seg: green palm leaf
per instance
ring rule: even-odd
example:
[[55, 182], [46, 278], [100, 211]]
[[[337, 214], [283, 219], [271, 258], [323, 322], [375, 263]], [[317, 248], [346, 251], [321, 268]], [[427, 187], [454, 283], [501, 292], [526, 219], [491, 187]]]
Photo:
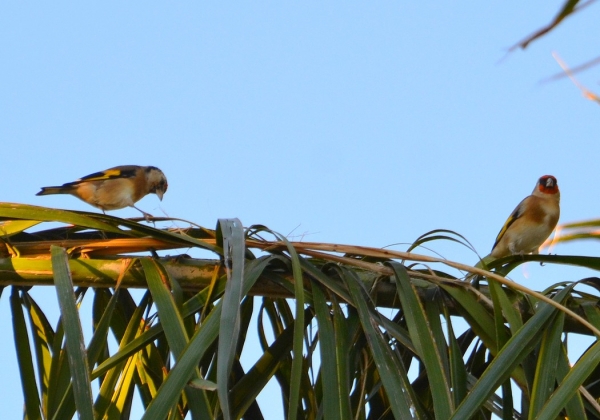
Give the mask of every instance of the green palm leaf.
[[[194, 226], [187, 229], [158, 228], [110, 216], [10, 204], [0, 205], [0, 235], [5, 245], [0, 264], [0, 285], [12, 285], [10, 303], [27, 418], [100, 418], [134, 418], [135, 404], [143, 406], [144, 418], [254, 418], [261, 418], [273, 403], [257, 403], [266, 386], [275, 380], [281, 392], [279, 404], [288, 418], [466, 418], [477, 417], [598, 418], [600, 409], [595, 399], [600, 398], [600, 351], [594, 343], [570, 366], [567, 341], [600, 333], [599, 298], [584, 285], [598, 289], [598, 279], [553, 284], [540, 293], [507, 280], [505, 276], [525, 261], [541, 261], [553, 266], [600, 268], [600, 258], [584, 256], [534, 255], [485, 262], [490, 270], [410, 252], [336, 244], [292, 242], [260, 225], [243, 230], [240, 220], [221, 220], [215, 231]], [[24, 287], [56, 284], [62, 316], [54, 329], [46, 315]], [[431, 249], [440, 241], [470, 247], [466, 239], [451, 231], [435, 230], [420, 237], [410, 249], [426, 243]], [[86, 316], [78, 306], [87, 299], [93, 299], [93, 330], [88, 344], [84, 343], [79, 320]], [[557, 240], [597, 239], [592, 230], [599, 222], [570, 226], [572, 234]], [[458, 277], [456, 270], [480, 276], [478, 288]], [[196, 251], [215, 253], [211, 260], [191, 257]], [[513, 402], [514, 387], [521, 396], [521, 406]], [[130, 288], [148, 290], [139, 297]], [[169, 252], [170, 257], [159, 257], [156, 251]], [[259, 344], [251, 348], [252, 335]]]

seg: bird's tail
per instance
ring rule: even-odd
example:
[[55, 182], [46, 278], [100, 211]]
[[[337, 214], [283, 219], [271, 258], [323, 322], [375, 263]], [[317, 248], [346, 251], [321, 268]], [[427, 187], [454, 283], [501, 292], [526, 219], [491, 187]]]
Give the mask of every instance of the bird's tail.
[[41, 191], [36, 194], [38, 196], [44, 195], [61, 194], [69, 194], [71, 189], [67, 187], [61, 186], [52, 186], [50, 187], [42, 187]]
[[[488, 255], [480, 259], [473, 267], [488, 270], [487, 264], [495, 260], [496, 258], [491, 257], [491, 254]], [[465, 281], [467, 281], [471, 283], [477, 283], [483, 278], [480, 274], [471, 273], [466, 276]]]

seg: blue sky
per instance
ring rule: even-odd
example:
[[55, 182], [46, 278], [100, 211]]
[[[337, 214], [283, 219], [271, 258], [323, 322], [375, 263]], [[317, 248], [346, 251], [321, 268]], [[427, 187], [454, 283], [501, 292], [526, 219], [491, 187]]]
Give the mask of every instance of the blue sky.
[[[245, 225], [262, 224], [298, 239], [376, 246], [410, 242], [427, 231], [439, 228], [452, 229], [467, 237], [481, 254], [487, 254], [502, 224], [519, 201], [531, 192], [539, 175], [555, 174], [562, 192], [561, 222], [600, 217], [600, 200], [593, 183], [598, 154], [598, 104], [583, 99], [569, 79], [544, 84], [539, 81], [561, 71], [550, 53], [557, 51], [572, 67], [597, 56], [597, 5], [567, 20], [561, 27], [523, 51], [506, 54], [509, 47], [551, 20], [562, 3], [557, 1], [533, 4], [514, 1], [468, 2], [402, 2], [396, 1], [328, 3], [310, 1], [302, 2], [89, 3], [3, 4], [0, 15], [0, 116], [2, 154], [0, 200], [90, 211], [86, 204], [70, 196], [34, 196], [41, 186], [60, 184], [118, 164], [158, 165], [169, 178], [169, 190], [161, 203], [153, 194], [137, 205], [149, 213], [189, 219], [212, 229], [220, 217], [238, 217]], [[18, 370], [6, 363], [0, 374], [0, 406], [15, 419], [22, 411], [20, 389], [11, 386]], [[581, 278], [580, 272], [529, 266], [529, 286], [540, 289], [552, 282]], [[0, 334], [12, 334], [6, 292], [0, 301]], [[447, 257], [470, 263], [475, 256], [457, 247], [438, 248]], [[556, 248], [555, 252], [593, 254], [597, 246], [575, 244]], [[598, 93], [598, 67], [577, 77]], [[5, 360], [15, 360], [12, 342], [0, 343]], [[36, 291], [38, 299], [55, 300], [55, 291], [49, 288]], [[121, 217], [138, 216], [134, 209], [112, 212]], [[514, 272], [513, 279], [524, 280], [522, 272]]]

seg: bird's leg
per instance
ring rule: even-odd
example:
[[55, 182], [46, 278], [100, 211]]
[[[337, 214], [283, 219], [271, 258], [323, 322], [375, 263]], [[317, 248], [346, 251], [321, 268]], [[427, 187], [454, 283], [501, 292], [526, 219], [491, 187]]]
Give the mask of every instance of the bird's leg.
[[132, 206], [132, 207], [139, 211], [143, 214], [145, 219], [147, 222], [151, 222], [153, 217], [151, 214], [147, 213], [133, 205]]
[[[533, 255], [539, 255], [539, 248], [537, 248], [535, 249], [531, 252]], [[542, 261], [539, 262], [540, 266], [544, 266], [544, 262]]]
[[[106, 240], [107, 239], [106, 235], [104, 231], [100, 231], [101, 237]], [[105, 216], [106, 214], [105, 210], [101, 208], [102, 211]]]

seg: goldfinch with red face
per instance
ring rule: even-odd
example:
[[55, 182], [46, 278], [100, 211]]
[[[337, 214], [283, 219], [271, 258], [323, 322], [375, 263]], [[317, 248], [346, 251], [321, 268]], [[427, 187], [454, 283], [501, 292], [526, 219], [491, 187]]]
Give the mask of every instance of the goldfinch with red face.
[[540, 246], [550, 235], [557, 224], [560, 213], [559, 203], [560, 199], [560, 194], [556, 178], [550, 175], [545, 175], [539, 179], [531, 195], [522, 200], [505, 223], [498, 235], [490, 255], [495, 258], [499, 258], [517, 254], [521, 255], [531, 253], [537, 254]]
[[138, 208], [134, 204], [149, 193], [155, 193], [161, 201], [168, 187], [167, 179], [161, 170], [153, 166], [124, 165], [111, 168], [104, 171], [93, 173], [75, 181], [58, 186], [44, 187], [35, 195], [70, 194], [104, 211], [132, 207], [143, 213], [146, 219], [152, 216]]

